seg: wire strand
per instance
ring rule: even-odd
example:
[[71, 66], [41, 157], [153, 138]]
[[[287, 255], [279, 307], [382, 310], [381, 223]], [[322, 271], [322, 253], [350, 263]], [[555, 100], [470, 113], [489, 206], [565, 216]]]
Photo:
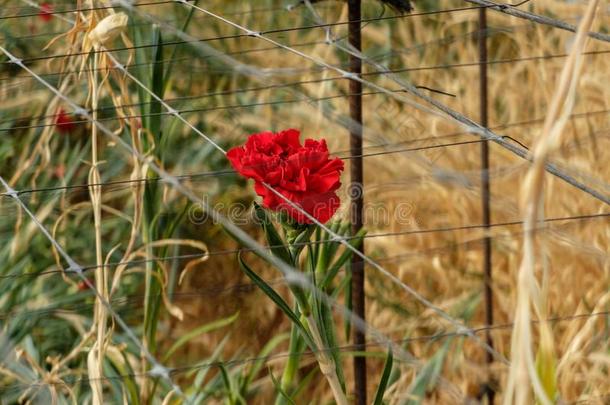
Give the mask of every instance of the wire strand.
[[[139, 179], [119, 180], [87, 184], [88, 183], [16, 190], [16, 194], [20, 195], [61, 191], [67, 191], [75, 189], [86, 189], [99, 186], [104, 187], [108, 187], [141, 183], [154, 183], [163, 180], [159, 177], [148, 177]], [[384, 144], [364, 146], [364, 149], [395, 147], [415, 143], [437, 140], [469, 135], [467, 131], [461, 131], [442, 135]], [[450, 143], [435, 145], [428, 145], [420, 147], [379, 152], [375, 152], [368, 154], [363, 154], [362, 157], [377, 156], [386, 154], [401, 153], [429, 149], [453, 146], [459, 146], [462, 142], [454, 142]], [[235, 174], [235, 170], [219, 170], [215, 171], [201, 172], [189, 174], [177, 174], [173, 176], [177, 179], [183, 180], [221, 176]], [[494, 129], [504, 129], [530, 125], [542, 122], [544, 118], [535, 119], [502, 124], [489, 128]], [[586, 118], [597, 115], [610, 113], [610, 109], [597, 111], [571, 114], [568, 118], [575, 119]], [[512, 140], [527, 149], [523, 143], [509, 136], [503, 136]], [[340, 155], [344, 153], [349, 153], [349, 149], [330, 153], [336, 155]], [[0, 196], [8, 198], [8, 194], [3, 192]], [[342, 159], [349, 159], [348, 155]], [[472, 143], [482, 142], [479, 140]]]
[[[286, 83], [254, 87], [250, 87], [232, 90], [210, 92], [202, 95], [177, 97], [165, 99], [166, 102], [175, 102], [189, 100], [199, 100], [205, 98], [217, 96], [225, 96], [257, 91], [261, 91], [308, 84], [312, 84], [344, 80], [344, 76], [334, 76]], [[393, 73], [400, 73], [431, 70], [448, 69], [479, 66], [481, 62], [465, 62], [467, 63], [448, 64], [418, 67], [408, 68], [400, 68], [387, 71]], [[510, 64], [524, 61], [545, 60], [568, 57], [568, 54], [557, 54], [555, 55], [546, 55], [488, 61], [484, 63], [490, 65], [501, 64]], [[20, 120], [36, 120], [59, 117], [59, 114], [45, 115], [22, 117], [0, 120], [0, 124]], [[610, 53], [610, 49], [603, 51], [597, 51], [583, 52], [583, 55], [594, 56]], [[116, 110], [115, 106], [97, 108], [88, 112], [99, 112]], [[126, 104], [121, 106], [122, 108], [129, 107], [135, 107], [154, 103], [152, 102]], [[388, 72], [365, 72], [361, 76], [376, 76], [384, 74]], [[33, 128], [30, 126], [22, 126], [20, 127], [14, 127], [4, 130], [17, 129], [24, 129]], [[381, 91], [361, 93], [364, 95], [370, 95], [381, 94]], [[126, 67], [128, 68], [143, 64], [134, 64]], [[145, 117], [151, 115], [140, 115], [137, 117]], [[432, 91], [440, 92], [437, 90], [425, 88]], [[117, 117], [116, 119], [127, 118], [131, 117]], [[106, 70], [100, 67], [97, 71]], [[251, 106], [247, 103], [244, 107]], [[49, 75], [41, 75], [41, 77], [45, 77]], [[323, 99], [312, 99], [318, 101]], [[415, 86], [422, 88], [425, 86]], [[347, 93], [344, 97], [349, 97]], [[147, 65], [150, 63], [146, 63], [142, 65]], [[47, 124], [50, 126], [56, 124]], [[161, 62], [167, 62], [167, 60]]]
[[[155, 44], [145, 44], [131, 47], [111, 48], [107, 49], [93, 50], [89, 52], [81, 52], [65, 54], [58, 54], [31, 58], [21, 59], [22, 63], [26, 64], [37, 61], [67, 57], [121, 51], [127, 51], [155, 47]], [[441, 10], [398, 15], [369, 18], [364, 18], [356, 21], [362, 23], [416, 17], [474, 10], [486, 7], [475, 6], [473, 7], [463, 7]], [[283, 33], [346, 25], [354, 21], [341, 21], [337, 22], [321, 24], [314, 24], [296, 27], [290, 27], [258, 31], [257, 34], [264, 35]], [[188, 44], [194, 42], [206, 42], [253, 37], [251, 33], [227, 35], [206, 38], [202, 38], [195, 41], [180, 40], [164, 42], [164, 46]], [[172, 3], [177, 3], [191, 5], [193, 4], [174, 0], [166, 0]], [[6, 61], [0, 63], [5, 64], [11, 63]]]
[[463, 333], [463, 332], [462, 331], [462, 333]]
[[[174, 375], [186, 372], [212, 368], [238, 366], [258, 362], [265, 363], [272, 360], [284, 359], [296, 356], [314, 356], [319, 353], [333, 351], [348, 352], [354, 350], [355, 346], [351, 344], [337, 346], [314, 350], [306, 350], [295, 352], [285, 352], [253, 357], [240, 358], [224, 361], [212, 361], [198, 364], [179, 366], [170, 369], [170, 374]], [[467, 337], [471, 334], [477, 334], [487, 331], [511, 330], [515, 323], [504, 323], [471, 328], [467, 328], [458, 332], [444, 332], [428, 335], [417, 336], [393, 340], [393, 345], [404, 345], [416, 342], [429, 342], [452, 338]], [[21, 390], [32, 387], [85, 383], [98, 380], [105, 381], [120, 380], [139, 377], [150, 378], [150, 374], [140, 373], [131, 373], [121, 375], [98, 378], [78, 377], [70, 380], [66, 379], [60, 382], [43, 381], [29, 384], [13, 384], [0, 387], [3, 392], [8, 392], [14, 390]], [[610, 310], [597, 312], [568, 315], [561, 315], [547, 318], [544, 322], [555, 323], [567, 322], [610, 315]], [[382, 343], [368, 341], [365, 345], [366, 348], [385, 347]], [[531, 324], [538, 324], [540, 320], [531, 320]]]
[[[200, 253], [179, 255], [147, 259], [141, 259], [122, 262], [112, 262], [101, 265], [96, 265], [82, 266], [83, 271], [87, 272], [101, 267], [108, 268], [112, 267], [125, 266], [155, 262], [175, 260], [200, 259], [208, 257], [231, 255], [241, 252], [252, 252], [256, 253], [256, 250], [251, 248], [240, 248]], [[445, 233], [460, 231], [480, 229], [484, 229], [488, 226], [484, 224], [476, 224], [474, 225], [464, 225], [449, 227], [378, 233], [379, 234], [368, 234], [361, 237], [341, 237], [341, 240], [348, 241], [361, 238], [366, 240], [387, 237], [393, 237], [430, 234]], [[563, 221], [579, 221], [604, 218], [610, 217], [610, 213], [600, 213], [598, 214], [588, 214], [562, 217], [544, 218], [543, 223], [551, 223]], [[53, 274], [66, 274], [70, 272], [65, 269], [58, 270], [47, 270], [39, 272], [8, 274], [0, 275], [0, 279], [8, 279], [28, 277], [36, 277]], [[507, 221], [489, 224], [490, 228], [522, 225], [523, 221]], [[327, 241], [309, 241], [290, 246], [313, 246], [329, 242]], [[288, 245], [263, 245], [264, 248], [269, 249], [280, 247], [288, 247]]]
[[[323, 302], [339, 311], [346, 319], [350, 319], [353, 326], [374, 336], [381, 341], [392, 345], [390, 340], [351, 311], [324, 292], [320, 292], [312, 283], [297, 270], [269, 253], [252, 237], [212, 207], [205, 201], [200, 201], [215, 221], [221, 224], [247, 247], [254, 249], [260, 256], [276, 267], [294, 284], [306, 289], [314, 291]], [[176, 179], [170, 175], [153, 161], [141, 153], [119, 136], [99, 122], [58, 89], [44, 80], [3, 47], [0, 45], [0, 50], [14, 63], [22, 69], [37, 77], [37, 80], [70, 106], [71, 109], [88, 117], [100, 130], [119, 145], [124, 152], [144, 163], [154, 172], [173, 186], [175, 190], [181, 193], [192, 201], [198, 203], [200, 202], [198, 198], [191, 190], [186, 188]], [[401, 348], [393, 346], [399, 356], [410, 362], [417, 368], [422, 368], [418, 360]], [[201, 136], [221, 151], [225, 152], [208, 137], [178, 114], [174, 115], [186, 124], [196, 133]], [[157, 98], [164, 108], [169, 108], [158, 96], [125, 70], [127, 75], [153, 97]], [[125, 333], [132, 333], [130, 329]], [[19, 197], [15, 195], [19, 201]]]
[[[213, 296], [214, 297], [228, 293], [234, 294], [249, 293], [259, 290], [255, 283], [241, 283], [228, 286], [200, 288], [196, 291], [174, 292], [171, 296], [172, 301], [192, 298]], [[439, 253], [480, 245], [487, 237], [468, 240], [463, 242], [453, 243], [391, 256], [379, 258], [378, 261], [387, 262], [402, 261], [407, 258]], [[71, 308], [77, 308], [81, 310], [89, 309], [93, 305], [80, 304], [70, 306], [66, 306], [26, 311], [11, 311], [0, 314], [0, 319], [7, 319], [20, 317], [39, 316], [56, 313], [72, 313], [76, 311]], [[111, 302], [119, 305], [125, 303], [119, 310], [123, 310], [134, 307], [136, 305], [126, 305], [137, 303], [145, 295], [132, 295], [130, 296], [116, 298], [110, 301]], [[497, 241], [523, 235], [523, 231], [491, 236], [491, 239]], [[265, 282], [271, 286], [285, 285], [287, 281], [283, 278], [272, 279]], [[196, 259], [197, 257], [181, 255], [181, 256], [158, 258], [158, 260], [191, 259]], [[544, 227], [540, 227], [534, 230], [536, 232], [545, 232], [548, 228]], [[562, 227], [576, 222], [571, 222], [565, 225], [559, 225], [556, 227]], [[229, 253], [237, 253], [241, 250], [237, 249]], [[579, 220], [589, 219], [582, 216]], [[565, 216], [562, 220], [568, 220]], [[157, 298], [161, 298], [160, 294]], [[571, 218], [575, 220], [578, 218]]]
[[[0, 16], [0, 21], [4, 20], [25, 18], [32, 17], [39, 17], [43, 13], [47, 16], [90, 11], [94, 11], [107, 10], [116, 8], [116, 6], [96, 6], [98, 7], [83, 8], [79, 9], [57, 10], [49, 10], [39, 11], [35, 13], [24, 14], [20, 14], [4, 16]], [[142, 2], [133, 5], [137, 7], [150, 6], [155, 6], [174, 3], [174, 0], [161, 0], [154, 2]]]
[[[272, 106], [314, 101], [318, 102], [344, 98], [348, 97], [352, 94], [337, 94], [335, 95], [313, 98], [312, 97], [287, 100], [279, 100], [221, 106], [217, 106], [201, 108], [194, 108], [178, 110], [164, 111], [154, 113], [142, 114], [136, 114], [108, 117], [97, 118], [100, 122], [117, 121], [158, 116], [172, 116], [176, 114], [183, 114], [198, 113], [225, 110], [231, 110], [267, 106]], [[53, 127], [59, 125], [54, 122], [52, 123], [17, 126], [13, 126], [8, 128], [0, 128], [0, 132], [8, 132], [18, 130], [23, 130], [39, 128]], [[383, 94], [383, 92], [376, 91], [362, 92], [361, 96], [369, 96]], [[90, 122], [85, 119], [71, 120], [71, 124], [84, 124]], [[87, 112], [100, 111], [100, 109], [94, 109]], [[397, 89], [396, 92], [401, 92], [401, 89]], [[58, 113], [56, 117], [60, 116]]]
[[[571, 32], [576, 32], [576, 28], [575, 26], [553, 18], [532, 13], [511, 7], [506, 7], [506, 5], [487, 0], [464, 0], [467, 2], [476, 4], [481, 7], [487, 7], [511, 16], [524, 19], [542, 25], [546, 25]], [[589, 32], [588, 36], [597, 40], [605, 42], [610, 42], [610, 35], [599, 32]]]
[[[518, 29], [535, 27], [537, 24], [530, 23], [526, 24], [493, 27], [488, 27], [483, 33], [479, 30], [472, 31], [466, 34], [448, 37], [427, 42], [413, 47], [402, 49], [394, 49], [379, 55], [372, 56], [371, 58], [376, 60], [412, 52], [412, 51], [433, 45], [446, 45], [461, 39], [465, 39], [471, 36], [484, 34], [489, 37], [495, 34]], [[277, 46], [270, 47], [254, 48], [245, 50], [225, 53], [228, 55], [238, 55], [278, 49]], [[322, 41], [311, 41], [303, 43], [293, 43], [288, 46], [295, 48], [303, 46], [309, 46], [327, 44], [326, 40]], [[168, 62], [167, 61], [149, 61], [141, 63], [135, 63], [129, 66], [140, 66], [155, 65], [164, 62]], [[6, 80], [11, 80], [15, 78], [22, 78], [33, 79], [28, 75], [25, 74], [8, 77], [0, 78], [0, 82]], [[65, 74], [70, 74], [82, 72], [92, 72], [94, 69], [84, 69], [79, 71], [66, 71]], [[41, 74], [40, 77], [46, 77], [55, 76], [63, 74], [62, 71], [48, 74]], [[189, 61], [193, 58], [188, 56], [181, 58], [176, 58], [175, 61]], [[150, 25], [150, 22], [142, 23], [134, 22], [130, 26]], [[17, 40], [28, 39], [35, 37], [30, 35], [16, 38]], [[56, 32], [47, 34], [39, 34], [36, 36], [43, 35], [58, 35], [65, 32]], [[224, 15], [234, 15], [238, 13], [227, 13]], [[193, 18], [193, 20], [202, 18], [198, 16]], [[164, 19], [164, 23], [168, 24], [170, 22]], [[209, 57], [202, 57], [199, 59], [209, 59]], [[100, 68], [96, 70], [104, 70], [104, 68]], [[317, 8], [323, 7], [318, 4]], [[278, 9], [286, 9], [282, 7]], [[207, 16], [202, 17], [207, 18]]]

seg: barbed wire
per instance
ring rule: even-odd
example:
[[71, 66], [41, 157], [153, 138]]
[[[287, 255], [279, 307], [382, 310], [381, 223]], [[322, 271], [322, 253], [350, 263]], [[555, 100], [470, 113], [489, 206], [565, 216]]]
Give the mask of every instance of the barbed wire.
[[[482, 224], [476, 224], [434, 228], [409, 230], [368, 234], [360, 237], [350, 236], [341, 237], [340, 240], [345, 241], [351, 241], [357, 239], [369, 240], [379, 238], [444, 233], [480, 229], [523, 225], [523, 221], [519, 220], [515, 221], [506, 221], [494, 223], [488, 225]], [[252, 248], [239, 248], [237, 249], [230, 249], [200, 253], [187, 254], [134, 260], [119, 262], [111, 262], [100, 265], [96, 265], [82, 266], [83, 271], [87, 272], [101, 267], [106, 268], [175, 260], [200, 259], [208, 257], [232, 255], [241, 252], [257, 252]], [[545, 223], [551, 223], [565, 221], [580, 221], [610, 217], [610, 213], [599, 213], [595, 214], [589, 214], [546, 218], [541, 222]], [[38, 272], [8, 274], [0, 275], [0, 280], [29, 277], [37, 277], [54, 274], [69, 274], [69, 269], [59, 269], [57, 270], [46, 270]], [[291, 245], [289, 246], [313, 246], [329, 242], [327, 241], [309, 241]], [[261, 245], [267, 249], [271, 249], [281, 247], [287, 247], [289, 245], [279, 244], [277, 245]], [[540, 227], [535, 230], [545, 230], [548, 228]], [[384, 258], [377, 258], [376, 261], [384, 261]], [[338, 239], [333, 242], [340, 243]], [[401, 259], [406, 256], [400, 255]]]
[[[363, 347], [368, 348], [381, 348], [386, 345], [380, 343], [367, 341], [364, 345], [340, 345], [314, 350], [306, 350], [294, 352], [286, 352], [243, 358], [238, 358], [224, 361], [220, 360], [196, 364], [172, 367], [169, 371], [171, 375], [181, 374], [187, 372], [219, 367], [229, 367], [246, 365], [252, 363], [261, 363], [293, 357], [310, 357], [318, 354], [332, 351], [349, 352]], [[405, 345], [417, 342], [432, 342], [452, 338], [469, 337], [468, 333], [475, 334], [488, 331], [510, 330], [514, 327], [514, 323], [503, 323], [472, 328], [468, 328], [458, 332], [442, 332], [434, 334], [410, 337], [392, 340], [393, 345]], [[16, 384], [0, 386], [0, 391], [7, 392], [38, 386], [42, 387], [46, 386], [85, 383], [92, 381], [110, 381], [123, 380], [129, 378], [151, 378], [150, 373], [129, 373], [99, 378], [79, 377], [72, 379], [65, 378], [60, 382], [44, 381], [27, 384]], [[543, 320], [550, 323], [561, 323], [610, 315], [610, 311], [599, 311], [597, 312], [555, 316]], [[540, 320], [530, 320], [531, 324], [539, 324]]]
[[[96, 6], [98, 7], [80, 8], [64, 10], [48, 10], [42, 11], [43, 15], [49, 16], [72, 13], [92, 11], [108, 10], [116, 8], [116, 6]], [[4, 20], [25, 18], [32, 17], [40, 17], [41, 11], [38, 11], [34, 13], [24, 14], [20, 14], [4, 16], [0, 16], [0, 21]], [[173, 0], [160, 0], [152, 2], [142, 2], [135, 4], [136, 7], [151, 6], [155, 6], [174, 3]]]
[[460, 332], [463, 334], [465, 332]]
[[[270, 106], [290, 104], [312, 101], [319, 102], [349, 97], [352, 93], [346, 94], [338, 94], [320, 97], [310, 97], [299, 99], [266, 101], [244, 104], [239, 104], [198, 108], [192, 108], [170, 111], [163, 111], [155, 113], [141, 114], [132, 114], [119, 116], [98, 118], [98, 121], [103, 122], [125, 120], [158, 116], [170, 116], [174, 114], [174, 111], [179, 114], [199, 113], [223, 110], [230, 110], [266, 106]], [[28, 126], [13, 126], [9, 128], [0, 128], [0, 132], [7, 132], [17, 130], [24, 130], [38, 128], [53, 127], [59, 125], [55, 122], [51, 123], [27, 125]], [[369, 96], [381, 94], [385, 92], [373, 91], [359, 93], [363, 96]], [[81, 119], [71, 120], [71, 124], [81, 124], [88, 123], [88, 120]], [[450, 95], [449, 93], [445, 93], [425, 86], [419, 86], [421, 88], [446, 95]], [[397, 89], [396, 92], [401, 92], [401, 89]], [[98, 109], [91, 111], [100, 111]]]
[[[212, 218], [241, 240], [244, 245], [255, 250], [258, 254], [280, 270], [290, 282], [308, 290], [316, 291], [317, 296], [328, 305], [338, 310], [346, 319], [350, 319], [352, 325], [359, 330], [374, 336], [379, 340], [392, 346], [396, 353], [406, 361], [411, 362], [417, 369], [421, 368], [419, 361], [402, 349], [393, 345], [389, 339], [356, 315], [349, 309], [316, 287], [296, 269], [267, 252], [264, 247], [247, 233], [213, 208], [203, 200], [203, 205]], [[71, 109], [89, 118], [99, 129], [103, 133], [116, 142], [126, 153], [144, 163], [154, 172], [163, 178], [179, 192], [194, 202], [200, 202], [196, 195], [189, 189], [185, 188], [181, 183], [150, 159], [137, 150], [123, 139], [90, 115], [86, 111], [58, 89], [39, 76], [4, 48], [0, 45], [0, 50], [14, 63], [37, 78], [37, 80], [51, 91], [60, 99], [69, 105]], [[196, 133], [205, 138], [220, 151], [225, 151], [202, 132], [187, 121], [179, 114], [174, 114], [177, 118], [186, 124]], [[127, 75], [153, 97], [157, 98], [165, 108], [169, 107], [160, 98], [137, 79], [124, 70]], [[111, 60], [117, 65], [119, 63], [110, 55]], [[500, 360], [506, 361], [501, 355]], [[126, 333], [133, 333], [129, 329]]]
[[[86, 189], [89, 187], [101, 186], [105, 187], [134, 184], [139, 183], [154, 183], [162, 180], [159, 176], [139, 179], [119, 180], [86, 184], [77, 184], [16, 190], [19, 195], [70, 190], [75, 189]], [[461, 131], [442, 135], [384, 144], [364, 146], [363, 149], [382, 148], [393, 147], [415, 143], [437, 140], [469, 135], [470, 133], [466, 131]], [[420, 147], [379, 152], [375, 152], [368, 154], [363, 154], [362, 157], [376, 156], [387, 154], [410, 152], [420, 150], [457, 146], [469, 143], [457, 142], [435, 145], [427, 145]], [[228, 175], [235, 174], [234, 170], [231, 169], [227, 170], [222, 170], [202, 172], [187, 174], [175, 174], [174, 177], [179, 180]], [[490, 129], [504, 129], [530, 125], [542, 122], [545, 118], [538, 118], [534, 119], [502, 124], [490, 127]], [[570, 114], [569, 119], [575, 119], [586, 118], [592, 116], [610, 113], [610, 109], [595, 111]], [[510, 136], [504, 135], [505, 139], [510, 139], [523, 147], [523, 148], [528, 149], [522, 142]], [[334, 151], [330, 154], [338, 155], [345, 153], [349, 153], [349, 150]], [[6, 197], [7, 193], [0, 193], [0, 197]], [[474, 144], [482, 141], [470, 141]], [[347, 159], [350, 157], [346, 156], [341, 159]]]
[[[407, 93], [431, 105], [436, 109], [432, 110], [404, 96], [399, 92], [395, 92], [364, 79], [360, 75], [356, 75], [330, 64], [323, 60], [294, 49], [266, 36], [211, 12], [201, 7], [188, 3], [183, 0], [174, 0], [177, 2], [211, 16], [215, 16], [220, 21], [235, 28], [242, 30], [263, 41], [280, 46], [284, 49], [304, 59], [337, 72], [346, 78], [360, 83], [370, 88], [381, 91], [395, 99], [433, 115], [437, 115], [449, 121], [456, 122], [481, 138], [498, 144], [514, 154], [528, 161], [532, 160], [529, 152], [508, 142], [480, 124], [443, 103], [423, 93], [412, 84], [401, 79], [395, 74], [389, 72], [387, 67], [372, 60], [357, 49], [350, 45], [345, 46], [341, 44], [342, 40], [335, 40], [329, 27], [325, 29], [329, 44], [373, 67], [380, 72], [386, 72], [385, 77], [398, 84]], [[605, 203], [610, 205], [610, 196], [606, 195], [578, 180], [564, 170], [547, 161], [545, 165], [545, 171], [550, 173], [576, 188]], [[306, 4], [319, 23], [323, 22], [311, 4], [307, 1]], [[516, 5], [502, 4], [506, 8], [514, 8], [530, 1], [525, 0]]]
[[[218, 96], [226, 96], [250, 92], [262, 91], [287, 87], [344, 80], [344, 76], [334, 76], [286, 83], [221, 91], [216, 91], [200, 95], [176, 97], [164, 99], [168, 103], [197, 100]], [[480, 66], [481, 62], [466, 62], [462, 63], [392, 69], [388, 73], [401, 73], [432, 70], [441, 70], [457, 68]], [[487, 65], [515, 63], [525, 61], [545, 60], [568, 57], [567, 53], [566, 54], [544, 55], [486, 61]], [[51, 114], [49, 115], [29, 116], [0, 120], [0, 124], [15, 121], [28, 120], [37, 120], [60, 117], [60, 114]], [[116, 105], [87, 110], [91, 112], [99, 112], [117, 110]], [[583, 55], [594, 56], [610, 53], [610, 49], [602, 51], [595, 51], [583, 52]], [[121, 108], [136, 107], [153, 103], [153, 101], [128, 104], [121, 105]], [[419, 88], [428, 90], [445, 95], [455, 96], [445, 92], [425, 86], [415, 86]], [[361, 75], [365, 77], [382, 75], [388, 72], [366, 72]], [[37, 128], [41, 126], [19, 126], [0, 130], [22, 129]], [[375, 95], [383, 93], [381, 91], [359, 93], [363, 95]], [[261, 104], [239, 104], [244, 107], [257, 106]], [[329, 97], [348, 97], [353, 94], [344, 94]], [[133, 118], [134, 116], [112, 118], [117, 120], [122, 119]], [[310, 98], [309, 100], [322, 101], [326, 98]], [[281, 101], [287, 103], [303, 101], [299, 100]], [[202, 110], [187, 110], [184, 112], [194, 112]], [[136, 117], [147, 117], [152, 115], [139, 115]], [[56, 123], [39, 125], [52, 126]], [[125, 68], [136, 66], [139, 64], [133, 64]], [[105, 68], [98, 68], [99, 72]], [[49, 75], [40, 75], [44, 78]]]
[[[536, 27], [534, 23], [513, 25], [493, 27], [489, 27], [484, 30], [475, 30], [465, 34], [447, 37], [430, 41], [425, 43], [402, 49], [394, 49], [379, 55], [371, 56], [371, 58], [376, 60], [411, 52], [414, 50], [435, 45], [444, 45], [476, 35], [484, 35], [488, 37], [495, 34], [518, 29]], [[237, 55], [268, 51], [278, 49], [276, 46], [268, 47], [255, 48], [238, 51], [226, 52], [227, 55]], [[328, 42], [324, 41], [312, 41], [301, 43], [291, 43], [290, 46], [296, 48], [303, 46], [309, 46], [326, 44]], [[163, 60], [161, 61], [150, 61], [131, 64], [129, 67], [154, 65], [166, 62], [170, 60]], [[64, 33], [63, 31], [54, 33], [15, 37], [16, 40], [33, 38], [39, 35], [58, 35]], [[79, 71], [66, 71], [65, 74], [84, 72], [102, 71], [106, 68], [99, 68], [95, 70], [90, 68], [86, 68]], [[28, 75], [18, 75], [0, 78], [0, 81], [11, 80], [15, 78], [22, 78], [33, 79]], [[40, 77], [49, 77], [64, 74], [62, 71], [48, 74], [41, 74]], [[180, 62], [193, 60], [190, 56], [172, 59]], [[150, 22], [132, 22], [130, 26], [150, 25]], [[204, 16], [195, 16], [193, 20], [210, 17]], [[244, 12], [239, 13], [224, 13], [228, 15], [243, 14]], [[576, 17], [564, 18], [564, 20], [579, 19]], [[323, 5], [317, 5], [317, 8], [323, 8]], [[285, 10], [285, 7], [281, 7], [277, 10]], [[167, 24], [171, 22], [167, 20], [162, 21]], [[200, 59], [207, 59], [210, 57], [200, 57]], [[208, 71], [216, 71], [212, 69]]]
[[[576, 32], [577, 28], [573, 25], [564, 22], [550, 17], [536, 14], [511, 7], [506, 7], [506, 5], [487, 0], [464, 0], [467, 2], [476, 4], [482, 7], [484, 6], [508, 15], [530, 21], [538, 24], [550, 26], [571, 32]], [[610, 35], [600, 32], [589, 32], [588, 36], [597, 40], [605, 42], [610, 42]]]
[[[433, 247], [394, 255], [376, 258], [377, 262], [394, 262], [416, 257], [437, 254], [458, 249], [465, 249], [478, 246], [488, 237], [496, 242], [501, 240], [514, 238], [523, 235], [523, 230], [506, 234], [492, 235]], [[201, 297], [215, 297], [229, 293], [234, 294], [251, 293], [257, 291], [258, 287], [253, 283], [239, 283], [227, 286], [209, 287], [199, 288], [195, 291], [174, 292], [168, 295], [172, 301]], [[179, 260], [194, 260], [209, 257], [228, 255], [251, 250], [243, 249], [229, 249], [222, 251], [216, 251], [200, 254], [188, 254], [159, 257], [152, 259], [141, 259], [116, 263], [110, 263], [105, 266], [111, 267], [119, 265], [128, 266], [156, 262]], [[93, 306], [81, 303], [70, 306], [65, 306], [25, 311], [11, 311], [0, 314], [0, 319], [4, 319], [51, 314], [56, 312], [65, 313], [79, 312], [70, 309], [73, 307], [83, 311]], [[533, 230], [537, 233], [556, 230], [585, 220], [606, 217], [610, 216], [610, 213], [565, 217], [548, 218], [546, 222], [570, 221], [568, 223], [550, 228], [546, 226], [540, 226]], [[110, 302], [118, 305], [126, 304], [119, 309], [123, 310], [127, 308], [127, 304], [137, 302], [145, 296], [136, 294], [110, 300]], [[276, 278], [265, 282], [272, 286], [287, 285], [285, 278]], [[306, 242], [301, 244], [311, 246], [320, 242]], [[288, 245], [274, 245], [267, 248], [286, 247]], [[91, 270], [99, 266], [90, 266], [85, 268], [85, 271]], [[507, 223], [506, 226], [519, 225], [518, 223]], [[42, 276], [42, 273], [32, 273], [33, 275]], [[442, 232], [449, 232], [450, 230], [443, 228]], [[344, 270], [340, 270], [337, 274], [342, 274]], [[156, 297], [161, 298], [161, 293]], [[481, 224], [481, 229], [485, 228]]]
[[[60, 58], [112, 52], [151, 48], [156, 47], [156, 44], [144, 44], [130, 47], [110, 48], [106, 49], [92, 50], [88, 52], [80, 52], [64, 54], [59, 54], [30, 58], [21, 59], [22, 63], [26, 64], [37, 61]], [[493, 6], [475, 6], [473, 7], [461, 7], [441, 10], [404, 14], [366, 18], [361, 19], [356, 21], [362, 23], [368, 23], [378, 21], [433, 15], [474, 10]], [[348, 25], [351, 21], [340, 21], [331, 23], [304, 25], [306, 26], [280, 28], [258, 31], [257, 33], [261, 35], [266, 35], [307, 30], [329, 27]], [[252, 38], [252, 33], [246, 33], [244, 34], [236, 34], [197, 39], [194, 41], [181, 40], [164, 42], [164, 46], [180, 45], [187, 44], [194, 42], [205, 42], [225, 40], [229, 39]], [[176, 4], [178, 3], [193, 6], [190, 3], [173, 0], [163, 0]], [[10, 64], [8, 60], [0, 63], [1, 64]], [[121, 5], [117, 4], [114, 7]]]

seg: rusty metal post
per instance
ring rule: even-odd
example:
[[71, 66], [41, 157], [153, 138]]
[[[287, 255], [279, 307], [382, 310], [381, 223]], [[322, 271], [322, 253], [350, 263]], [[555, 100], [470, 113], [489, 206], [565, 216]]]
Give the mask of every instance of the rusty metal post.
[[[355, 157], [350, 160], [350, 174], [351, 218], [353, 235], [363, 227], [363, 170], [362, 149], [362, 83], [350, 79], [349, 86], [350, 95], [349, 100], [350, 116], [355, 123], [360, 124], [357, 128], [353, 126], [350, 130], [350, 154]], [[354, 255], [352, 259], [352, 297], [353, 309], [356, 315], [365, 320], [364, 267], [364, 263], [361, 257]], [[366, 358], [362, 356], [354, 356], [354, 391], [357, 405], [367, 405], [367, 379]], [[361, 51], [361, 0], [348, 0], [348, 18], [350, 22], [348, 27], [350, 44], [359, 51]], [[356, 351], [365, 351], [366, 336], [360, 329], [354, 328], [353, 341]], [[350, 72], [358, 75], [362, 73], [362, 60], [354, 55], [350, 55]], [[359, 248], [364, 253], [364, 242]]]
[[[487, 128], [489, 126], [488, 113], [488, 90], [487, 21], [486, 8], [479, 8], [479, 25], [478, 46], [479, 50], [480, 104], [480, 115], [481, 125]], [[483, 256], [484, 290], [485, 321], [486, 325], [493, 325], [494, 321], [493, 312], [492, 273], [492, 255], [491, 238], [487, 235], [483, 241]], [[488, 232], [491, 219], [490, 200], [489, 157], [489, 148], [488, 141], [481, 142], [481, 174], [482, 218], [485, 231]], [[491, 376], [491, 371], [487, 370], [489, 374], [488, 378], [486, 391], [489, 405], [494, 403], [495, 393]], [[493, 342], [489, 328], [486, 332], [486, 341], [489, 346], [493, 348]], [[493, 361], [493, 355], [487, 351], [486, 356], [486, 362], [489, 367]]]

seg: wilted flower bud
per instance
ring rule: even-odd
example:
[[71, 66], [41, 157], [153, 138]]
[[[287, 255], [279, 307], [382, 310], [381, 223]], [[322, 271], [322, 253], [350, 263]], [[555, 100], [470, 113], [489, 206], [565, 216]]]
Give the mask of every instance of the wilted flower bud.
[[124, 12], [113, 14], [108, 16], [99, 22], [95, 28], [87, 35], [93, 46], [97, 48], [103, 46], [118, 36], [125, 28], [128, 22], [128, 17]]

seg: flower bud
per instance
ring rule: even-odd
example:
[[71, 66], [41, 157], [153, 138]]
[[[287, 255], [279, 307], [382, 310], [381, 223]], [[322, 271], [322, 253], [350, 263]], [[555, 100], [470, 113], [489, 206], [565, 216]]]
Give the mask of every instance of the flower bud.
[[119, 35], [125, 28], [128, 22], [128, 17], [124, 12], [113, 14], [108, 16], [99, 22], [95, 28], [87, 35], [94, 47], [98, 48], [105, 45]]

